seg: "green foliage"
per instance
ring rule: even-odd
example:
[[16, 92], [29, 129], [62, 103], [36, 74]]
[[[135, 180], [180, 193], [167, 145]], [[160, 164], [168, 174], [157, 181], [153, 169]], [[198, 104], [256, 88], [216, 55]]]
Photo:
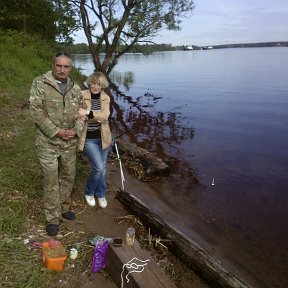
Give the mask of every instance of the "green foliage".
[[[185, 46], [173, 46], [170, 44], [163, 44], [165, 43], [159, 44], [150, 44], [146, 43], [144, 44], [136, 44], [130, 49], [129, 53], [142, 53], [145, 55], [149, 55], [153, 53], [154, 52], [172, 51], [176, 51], [183, 50]], [[60, 48], [71, 53], [72, 54], [89, 54], [91, 53], [88, 45], [84, 43], [79, 44], [63, 45], [62, 45], [58, 47]], [[105, 53], [105, 46], [104, 46], [99, 50], [97, 51], [100, 53]], [[121, 51], [124, 47], [123, 48], [121, 44], [117, 49], [117, 51]], [[197, 46], [193, 45], [193, 47], [196, 51], [197, 47]], [[200, 49], [200, 47], [197, 48]]]
[[56, 24], [57, 30], [56, 36], [56, 40], [61, 43], [73, 43], [73, 38], [71, 37], [73, 33], [74, 32], [78, 30], [79, 30], [80, 24], [80, 20], [78, 17], [79, 11], [73, 9], [74, 4], [69, 2], [72, 2], [68, 0], [50, 0], [53, 6], [53, 13], [54, 23]]
[[[16, 30], [10, 30], [12, 29], [6, 30], [0, 29], [0, 36], [1, 44], [5, 44], [13, 46], [13, 45], [19, 48], [28, 48], [32, 50], [35, 54], [41, 58], [45, 57], [45, 56], [49, 55], [49, 51], [53, 46], [54, 48], [54, 42], [43, 40], [38, 37], [24, 32], [20, 32]], [[47, 50], [48, 47], [48, 52]]]
[[[45, 42], [26, 33], [20, 33], [13, 31], [6, 31], [0, 30], [0, 68], [1, 72], [0, 77], [0, 88], [3, 88], [15, 91], [19, 91], [19, 86], [30, 84], [33, 78], [41, 73], [51, 67], [51, 60], [53, 53], [52, 47], [48, 46]], [[4, 102], [0, 104], [7, 102], [7, 98]]]
[[[67, 51], [72, 54], [89, 54], [90, 52], [89, 46], [87, 44], [83, 43], [79, 43], [77, 44], [65, 44], [59, 45], [57, 46], [58, 50], [63, 50]], [[104, 52], [104, 49], [103, 50]]]
[[53, 11], [53, 7], [50, 1], [40, 0], [27, 0], [17, 1], [2, 1], [1, 10], [0, 24], [2, 28], [6, 30], [11, 29], [26, 32], [30, 34], [37, 34], [38, 36], [47, 40], [54, 40], [56, 33], [56, 25], [54, 24]]
[[77, 30], [77, 20], [75, 16], [76, 11], [71, 8], [71, 4], [65, 0], [20, 0], [22, 1], [15, 0], [5, 1], [1, 0], [0, 4], [0, 26], [5, 31], [10, 29], [27, 33], [31, 35], [37, 35], [39, 38], [51, 41], [57, 40], [63, 42], [68, 41], [72, 42], [71, 33], [75, 30]]

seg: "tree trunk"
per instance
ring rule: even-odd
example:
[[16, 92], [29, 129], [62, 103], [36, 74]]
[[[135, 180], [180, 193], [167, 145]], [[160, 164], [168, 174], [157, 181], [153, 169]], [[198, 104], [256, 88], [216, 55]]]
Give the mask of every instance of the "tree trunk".
[[165, 246], [167, 246], [171, 252], [184, 262], [202, 278], [214, 287], [229, 288], [246, 288], [250, 287], [241, 280], [228, 271], [202, 249], [198, 244], [187, 238], [178, 231], [173, 228], [166, 223], [146, 206], [144, 203], [133, 195], [125, 191], [118, 191], [116, 197], [126, 208], [129, 211], [138, 216], [145, 226], [150, 228], [153, 233], [171, 241], [165, 242]]
[[169, 174], [170, 170], [170, 167], [161, 159], [146, 150], [142, 148], [127, 142], [121, 140], [117, 140], [117, 145], [119, 152], [127, 154], [140, 160], [143, 165], [144, 166], [146, 171], [145, 170], [146, 175], [152, 176], [153, 175], [165, 175]]

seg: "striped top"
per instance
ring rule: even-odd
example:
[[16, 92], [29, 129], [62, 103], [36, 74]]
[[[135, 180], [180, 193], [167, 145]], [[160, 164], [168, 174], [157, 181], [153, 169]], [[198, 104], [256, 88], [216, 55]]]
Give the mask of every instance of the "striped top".
[[[100, 127], [101, 124], [97, 122], [96, 122], [92, 119], [88, 121], [87, 135], [86, 138], [90, 139], [101, 138]], [[91, 93], [91, 110], [94, 112], [99, 111], [101, 110], [100, 97], [100, 93], [96, 94]]]

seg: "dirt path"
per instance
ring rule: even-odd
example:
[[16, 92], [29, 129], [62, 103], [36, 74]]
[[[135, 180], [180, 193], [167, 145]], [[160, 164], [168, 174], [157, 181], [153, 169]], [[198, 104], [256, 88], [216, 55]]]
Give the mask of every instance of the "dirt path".
[[[68, 259], [66, 267], [67, 272], [72, 271], [70, 273], [69, 282], [81, 279], [82, 287], [99, 287], [103, 288], [108, 287], [116, 287], [114, 283], [110, 278], [108, 274], [104, 272], [98, 273], [91, 273], [91, 260], [93, 248], [87, 244], [86, 240], [96, 235], [100, 235], [108, 238], [117, 237], [124, 239], [127, 228], [129, 225], [129, 221], [123, 221], [128, 214], [119, 201], [115, 199], [115, 195], [121, 184], [118, 162], [113, 161], [111, 157], [108, 164], [107, 183], [108, 184], [107, 195], [108, 206], [104, 209], [97, 207], [89, 207], [85, 202], [82, 192], [76, 192], [74, 196], [74, 210], [77, 216], [77, 220], [73, 222], [65, 221], [60, 229], [68, 230], [71, 236], [76, 235], [81, 235], [81, 242], [79, 253], [79, 258], [73, 261]], [[169, 262], [176, 275], [175, 279], [177, 287], [190, 288], [205, 288], [209, 287], [195, 273], [175, 257], [171, 255]], [[135, 185], [135, 179], [125, 171], [125, 190], [129, 192], [129, 185]], [[137, 181], [139, 185], [138, 189], [142, 189], [145, 184]], [[118, 223], [117, 219], [122, 219], [122, 223]], [[63, 237], [63, 241], [69, 242]], [[61, 287], [66, 287], [62, 285]]]

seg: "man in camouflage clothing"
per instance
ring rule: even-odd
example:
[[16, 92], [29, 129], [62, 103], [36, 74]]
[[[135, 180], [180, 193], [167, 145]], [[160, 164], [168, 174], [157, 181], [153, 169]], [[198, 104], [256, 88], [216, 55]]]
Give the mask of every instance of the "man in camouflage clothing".
[[36, 128], [36, 148], [42, 169], [43, 179], [43, 190], [44, 212], [47, 224], [46, 229], [48, 235], [53, 236], [57, 235], [59, 228], [59, 223], [62, 219], [75, 220], [75, 214], [70, 210], [71, 198], [71, 194], [74, 183], [76, 171], [76, 151], [77, 141], [83, 128], [83, 120], [78, 117], [78, 109], [83, 106], [83, 100], [81, 90], [77, 84], [73, 82], [69, 75], [72, 68], [72, 63], [70, 55], [66, 53], [58, 53], [53, 57], [52, 66], [52, 70], [34, 79], [32, 85], [30, 95], [30, 112]]

